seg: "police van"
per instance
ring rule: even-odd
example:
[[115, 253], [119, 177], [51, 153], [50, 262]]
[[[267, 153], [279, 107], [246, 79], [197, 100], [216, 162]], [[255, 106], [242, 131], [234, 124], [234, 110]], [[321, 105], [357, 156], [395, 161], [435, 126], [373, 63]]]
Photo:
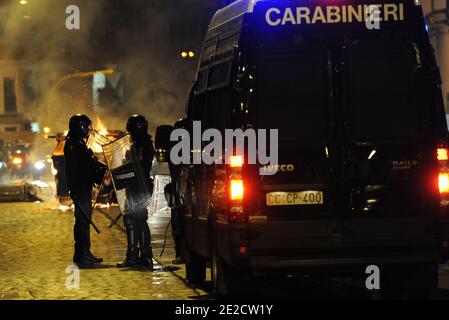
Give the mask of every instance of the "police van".
[[190, 282], [205, 282], [206, 261], [211, 261], [214, 290], [220, 294], [245, 290], [245, 281], [259, 274], [273, 273], [365, 277], [368, 266], [377, 266], [381, 273], [381, 289], [406, 293], [415, 288], [424, 293], [437, 286], [438, 268], [449, 239], [444, 222], [449, 219], [449, 152], [440, 77], [419, 0], [240, 0], [218, 11], [213, 18], [208, 29], [195, 82], [188, 102], [186, 122], [201, 121], [203, 129], [248, 128], [278, 128], [278, 162], [273, 175], [260, 175], [261, 166], [247, 164], [245, 155], [233, 165], [217, 164], [209, 165], [201, 164], [181, 165], [177, 192], [183, 219], [187, 277]]

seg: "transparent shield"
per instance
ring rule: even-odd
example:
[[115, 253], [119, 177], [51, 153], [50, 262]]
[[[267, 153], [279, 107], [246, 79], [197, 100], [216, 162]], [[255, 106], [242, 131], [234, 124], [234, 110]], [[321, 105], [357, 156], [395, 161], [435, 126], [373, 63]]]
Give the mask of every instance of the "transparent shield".
[[103, 151], [102, 146], [103, 146], [112, 142], [110, 139], [101, 133], [94, 130], [90, 133], [87, 143], [87, 147], [93, 151], [96, 155], [101, 157], [99, 159], [103, 161], [105, 160], [101, 158], [103, 155]]
[[171, 214], [171, 210], [165, 198], [164, 189], [167, 184], [171, 182], [171, 177], [168, 175], [155, 175], [154, 180], [154, 189], [151, 204], [149, 208], [149, 215], [154, 216], [168, 216]]
[[119, 206], [122, 214], [126, 215], [146, 208], [150, 204], [151, 196], [148, 187], [145, 182], [143, 169], [129, 135], [124, 137], [102, 147], [111, 175]]
[[[95, 155], [101, 162], [105, 163], [106, 161], [103, 151], [102, 147], [107, 144], [111, 143], [113, 141], [101, 133], [95, 130], [92, 130], [89, 136], [87, 143], [87, 147], [93, 151]], [[99, 196], [103, 188], [103, 183], [102, 185], [94, 187], [93, 202], [95, 204], [97, 203], [98, 199]]]

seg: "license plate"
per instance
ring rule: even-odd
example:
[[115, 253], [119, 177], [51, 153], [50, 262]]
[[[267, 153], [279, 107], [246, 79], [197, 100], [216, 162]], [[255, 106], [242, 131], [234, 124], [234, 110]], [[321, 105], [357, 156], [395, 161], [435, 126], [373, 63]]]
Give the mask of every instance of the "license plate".
[[266, 202], [267, 206], [297, 205], [312, 205], [323, 204], [324, 202], [323, 191], [302, 191], [300, 192], [271, 192], [266, 194]]

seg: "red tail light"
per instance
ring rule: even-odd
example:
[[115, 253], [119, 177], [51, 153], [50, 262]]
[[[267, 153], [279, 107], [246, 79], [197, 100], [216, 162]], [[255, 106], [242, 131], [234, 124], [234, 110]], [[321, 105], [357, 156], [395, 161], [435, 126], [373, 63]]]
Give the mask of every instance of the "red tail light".
[[440, 161], [445, 161], [449, 160], [449, 149], [447, 148], [438, 148], [437, 151], [437, 159]]
[[229, 183], [229, 209], [228, 220], [231, 222], [243, 222], [247, 221], [247, 214], [245, 214], [243, 207], [243, 203], [245, 192], [242, 169], [243, 169], [243, 156], [235, 155], [230, 158], [228, 171]]
[[440, 171], [439, 176], [439, 190], [440, 194], [442, 194], [449, 193], [449, 174], [447, 173], [441, 173]]
[[[438, 162], [439, 167], [438, 182], [438, 188], [440, 196], [440, 204], [441, 208], [445, 208], [445, 209], [449, 208], [449, 149], [446, 144], [442, 144], [442, 145], [438, 147], [436, 151], [436, 155]], [[447, 210], [443, 211], [446, 212]]]
[[231, 156], [230, 161], [230, 167], [233, 168], [241, 168], [243, 165], [243, 157], [241, 156]]
[[240, 179], [236, 180], [231, 180], [230, 190], [231, 192], [230, 197], [231, 195], [231, 200], [243, 200], [244, 194], [244, 190], [243, 181]]

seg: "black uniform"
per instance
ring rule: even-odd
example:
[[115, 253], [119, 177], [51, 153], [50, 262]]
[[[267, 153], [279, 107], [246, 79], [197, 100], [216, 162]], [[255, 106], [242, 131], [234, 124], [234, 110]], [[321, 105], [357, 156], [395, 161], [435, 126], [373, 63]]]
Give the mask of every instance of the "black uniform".
[[171, 200], [169, 204], [171, 208], [171, 215], [172, 235], [174, 242], [175, 255], [175, 259], [173, 263], [177, 264], [183, 261], [181, 246], [182, 236], [182, 216], [180, 213], [179, 201], [177, 201], [176, 192], [177, 185], [180, 168], [180, 166], [173, 163], [170, 157], [168, 163], [171, 179], [171, 183], [166, 188], [170, 188]]
[[[149, 213], [145, 207], [137, 210], [132, 210], [124, 216], [124, 220], [127, 234], [128, 246], [126, 258], [122, 263], [116, 264], [120, 268], [133, 267], [139, 265], [143, 265], [152, 269], [153, 265], [152, 259], [151, 236], [150, 230], [147, 221]], [[133, 115], [128, 120], [126, 127], [127, 131], [131, 134], [132, 142], [131, 151], [140, 163], [142, 171], [137, 170], [136, 174], [143, 175], [143, 180], [146, 186], [142, 189], [148, 189], [148, 196], [151, 196], [153, 186], [150, 174], [155, 151], [153, 145], [151, 138], [148, 134], [148, 123], [144, 116], [138, 115]], [[144, 195], [146, 200], [148, 198]]]
[[[127, 265], [131, 266], [139, 262], [145, 265], [148, 265], [152, 263], [151, 233], [147, 222], [148, 218], [148, 212], [146, 208], [143, 208], [129, 213], [124, 216], [124, 221], [127, 233], [128, 241], [128, 247], [126, 259], [128, 263]], [[151, 136], [146, 135], [141, 137], [134, 137], [132, 147], [135, 151], [143, 169], [144, 181], [150, 194], [152, 194], [153, 184], [150, 174], [155, 151], [152, 142]]]
[[75, 222], [74, 231], [75, 247], [74, 262], [100, 262], [90, 252], [90, 223], [86, 216], [91, 220], [92, 214], [92, 188], [95, 182], [100, 184], [105, 171], [105, 167], [97, 159], [93, 154], [92, 150], [88, 149], [83, 137], [73, 133], [69, 132], [65, 142], [64, 152], [66, 164], [66, 174], [69, 191], [75, 205]]
[[[183, 234], [183, 218], [181, 204], [177, 195], [178, 181], [180, 173], [181, 166], [173, 163], [169, 155], [168, 163], [171, 179], [171, 183], [167, 186], [171, 189], [170, 192], [171, 195], [170, 200], [171, 214], [172, 236], [174, 241], [175, 249], [175, 254], [176, 256], [173, 262], [175, 264], [179, 264], [184, 262], [183, 252], [182, 248]], [[186, 127], [186, 120], [182, 119], [177, 121], [174, 125], [173, 130]], [[171, 141], [170, 151], [175, 146], [177, 142]]]

